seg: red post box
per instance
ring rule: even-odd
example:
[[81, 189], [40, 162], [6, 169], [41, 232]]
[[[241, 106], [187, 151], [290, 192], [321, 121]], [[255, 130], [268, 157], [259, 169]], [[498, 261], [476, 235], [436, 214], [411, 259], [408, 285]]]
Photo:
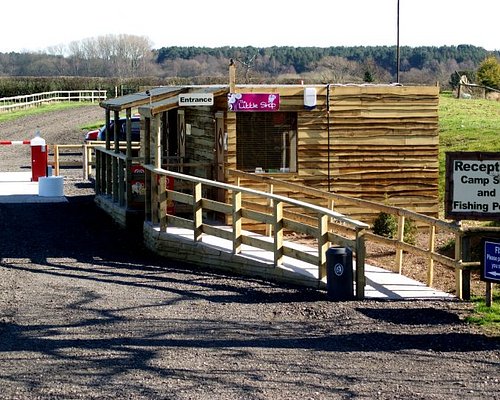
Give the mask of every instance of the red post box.
[[31, 151], [31, 157], [32, 179], [30, 179], [34, 182], [38, 182], [39, 177], [43, 177], [47, 176], [48, 154], [46, 143], [44, 139], [40, 137], [39, 131], [37, 132], [35, 137], [30, 141]]

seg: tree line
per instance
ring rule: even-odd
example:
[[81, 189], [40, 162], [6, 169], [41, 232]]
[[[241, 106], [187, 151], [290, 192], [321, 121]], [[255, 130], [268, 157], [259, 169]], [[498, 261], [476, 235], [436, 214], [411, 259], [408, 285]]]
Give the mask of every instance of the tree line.
[[[301, 47], [279, 46], [261, 48], [249, 46], [243, 47], [185, 47], [175, 46], [153, 49], [151, 40], [146, 37], [122, 34], [101, 36], [73, 42], [66, 46], [51, 47], [42, 52], [0, 53], [0, 77], [80, 77], [111, 78], [123, 82], [133, 79], [148, 80], [163, 84], [175, 82], [190, 83], [227, 83], [228, 66], [231, 59], [237, 64], [237, 80], [241, 83], [359, 83], [363, 82], [384, 83], [394, 82], [396, 75], [396, 46], [314, 47]], [[400, 47], [400, 82], [404, 84], [440, 84], [443, 89], [455, 84], [457, 73], [466, 75], [474, 82], [478, 69], [487, 58], [500, 59], [500, 51], [489, 52], [482, 48], [469, 45], [431, 47]]]

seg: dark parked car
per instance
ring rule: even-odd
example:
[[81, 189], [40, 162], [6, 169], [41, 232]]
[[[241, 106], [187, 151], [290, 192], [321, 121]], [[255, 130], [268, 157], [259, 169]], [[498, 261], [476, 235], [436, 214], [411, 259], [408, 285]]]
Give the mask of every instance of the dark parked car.
[[[102, 141], [106, 140], [106, 125], [103, 125], [100, 129], [87, 132], [85, 137], [85, 141], [89, 141], [96, 140]], [[133, 142], [140, 141], [140, 116], [132, 116], [131, 119], [131, 137]], [[126, 118], [120, 118], [118, 122], [119, 122], [119, 141], [126, 141]], [[114, 124], [114, 119], [111, 122], [111, 140], [113, 140]]]

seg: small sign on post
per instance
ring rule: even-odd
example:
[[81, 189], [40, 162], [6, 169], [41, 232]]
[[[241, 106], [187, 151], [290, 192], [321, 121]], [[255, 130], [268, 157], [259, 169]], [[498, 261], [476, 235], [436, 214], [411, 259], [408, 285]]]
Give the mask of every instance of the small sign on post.
[[489, 239], [483, 239], [483, 256], [481, 262], [481, 279], [488, 282], [496, 283], [500, 283], [500, 242]]
[[487, 220], [500, 219], [500, 152], [450, 152], [446, 154], [446, 180], [445, 203], [445, 216], [450, 219], [461, 220], [467, 219], [480, 220]]

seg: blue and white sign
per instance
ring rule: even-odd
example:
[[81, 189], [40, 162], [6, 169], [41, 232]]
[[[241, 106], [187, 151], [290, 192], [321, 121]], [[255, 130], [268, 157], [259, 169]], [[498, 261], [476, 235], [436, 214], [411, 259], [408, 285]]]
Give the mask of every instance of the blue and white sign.
[[496, 242], [488, 240], [484, 240], [484, 247], [482, 263], [482, 274], [481, 278], [483, 280], [495, 283], [500, 283], [500, 242]]

